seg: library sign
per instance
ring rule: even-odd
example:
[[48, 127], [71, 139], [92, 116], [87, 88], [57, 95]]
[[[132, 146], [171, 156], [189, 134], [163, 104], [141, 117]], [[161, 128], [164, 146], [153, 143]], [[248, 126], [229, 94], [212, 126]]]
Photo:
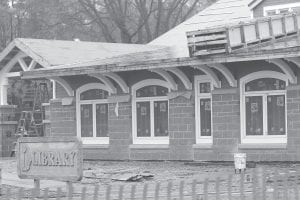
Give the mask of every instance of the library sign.
[[82, 179], [83, 169], [82, 147], [82, 143], [75, 137], [24, 137], [18, 139], [17, 152], [17, 162], [18, 176], [23, 179], [50, 180], [73, 181], [77, 181]]

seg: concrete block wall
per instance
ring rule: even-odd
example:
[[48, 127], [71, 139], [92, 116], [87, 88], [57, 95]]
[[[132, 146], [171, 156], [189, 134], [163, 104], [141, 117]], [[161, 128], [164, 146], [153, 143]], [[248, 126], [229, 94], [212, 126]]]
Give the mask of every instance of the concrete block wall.
[[50, 100], [50, 108], [51, 116], [50, 114], [51, 128], [51, 136], [76, 136], [76, 105], [74, 100], [71, 105], [62, 105], [62, 100], [60, 99], [53, 99], [55, 100]]
[[233, 153], [236, 153], [238, 151], [238, 147], [240, 135], [240, 111], [239, 94], [237, 89], [222, 89], [213, 91], [212, 96], [212, 119], [213, 141], [213, 145], [209, 148], [203, 148], [199, 147], [194, 149], [194, 160], [208, 160], [213, 161], [217, 160], [222, 161], [229, 161], [233, 160]]
[[195, 121], [194, 96], [189, 99], [184, 97], [180, 96], [176, 98], [169, 101], [169, 121], [170, 153], [170, 160], [193, 160], [193, 152], [192, 147], [195, 142]]
[[118, 117], [115, 111], [116, 107], [116, 103], [110, 103], [109, 106], [108, 120], [109, 140], [109, 145], [95, 145], [84, 149], [84, 153], [85, 159], [91, 159], [114, 160], [129, 160], [129, 146], [132, 142], [131, 137], [132, 139], [131, 132], [131, 102], [118, 103]]

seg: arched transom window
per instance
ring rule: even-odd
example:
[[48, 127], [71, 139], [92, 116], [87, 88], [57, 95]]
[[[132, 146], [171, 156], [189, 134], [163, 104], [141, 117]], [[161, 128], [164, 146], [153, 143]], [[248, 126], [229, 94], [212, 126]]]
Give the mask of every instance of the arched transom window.
[[104, 85], [100, 84], [88, 84], [78, 88], [76, 97], [77, 101], [77, 135], [82, 138], [84, 144], [109, 144], [108, 131], [108, 105], [107, 98], [109, 94], [106, 89]]
[[257, 72], [249, 75], [241, 79], [241, 119], [242, 143], [286, 143], [286, 124], [286, 91], [287, 79], [282, 73], [265, 71], [267, 72]]
[[167, 94], [169, 91], [169, 86], [166, 82], [159, 80], [152, 80], [152, 79], [136, 83], [132, 88], [133, 102], [133, 144], [168, 144], [169, 142], [168, 122], [169, 112], [169, 104]]

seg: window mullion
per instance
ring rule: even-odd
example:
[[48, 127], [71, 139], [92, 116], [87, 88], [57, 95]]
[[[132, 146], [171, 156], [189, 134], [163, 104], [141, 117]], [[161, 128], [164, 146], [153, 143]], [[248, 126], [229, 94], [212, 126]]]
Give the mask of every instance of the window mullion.
[[267, 117], [268, 113], [267, 102], [267, 97], [268, 95], [266, 94], [264, 95], [263, 96], [263, 135], [268, 135], [268, 121]]
[[96, 122], [97, 124], [96, 117], [96, 105], [94, 102], [92, 105], [93, 119], [93, 136], [95, 139], [97, 134], [96, 131], [97, 133]]
[[154, 127], [155, 129], [154, 124], [154, 100], [151, 100], [150, 103], [150, 121], [151, 127], [150, 125], [151, 129], [151, 138], [154, 138]]

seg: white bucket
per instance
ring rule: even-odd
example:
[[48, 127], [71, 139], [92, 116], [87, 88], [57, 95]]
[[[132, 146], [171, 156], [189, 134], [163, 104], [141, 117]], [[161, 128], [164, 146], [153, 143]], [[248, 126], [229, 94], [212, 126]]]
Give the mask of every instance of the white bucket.
[[244, 153], [235, 153], [234, 156], [234, 161], [236, 171], [237, 169], [240, 170], [245, 170], [246, 168], [246, 154]]

